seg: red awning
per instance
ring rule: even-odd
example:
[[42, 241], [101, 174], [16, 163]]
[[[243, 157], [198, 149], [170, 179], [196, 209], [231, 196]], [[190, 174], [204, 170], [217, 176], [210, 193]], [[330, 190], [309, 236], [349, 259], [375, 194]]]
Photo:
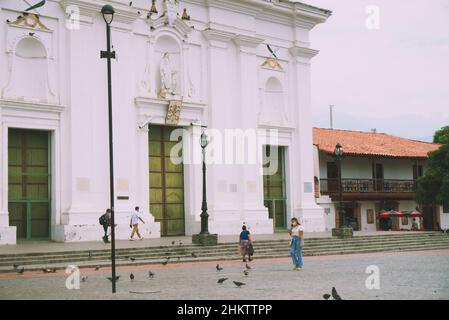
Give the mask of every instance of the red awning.
[[392, 210], [390, 211], [379, 212], [379, 217], [380, 219], [384, 218], [399, 217], [422, 217], [422, 213], [418, 211], [402, 211], [400, 212]]

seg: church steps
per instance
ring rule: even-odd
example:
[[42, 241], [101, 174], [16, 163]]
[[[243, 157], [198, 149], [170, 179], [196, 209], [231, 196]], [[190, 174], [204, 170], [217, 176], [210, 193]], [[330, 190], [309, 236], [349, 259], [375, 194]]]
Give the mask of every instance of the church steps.
[[[319, 245], [313, 245], [308, 242], [304, 250], [304, 256], [318, 255], [341, 254], [388, 251], [399, 251], [449, 248], [449, 237], [442, 235], [425, 240], [423, 239], [411, 239], [400, 241], [391, 241], [391, 239], [371, 243], [348, 241], [337, 239], [332, 239], [327, 243], [319, 243]], [[89, 260], [85, 252], [81, 253], [77, 252], [70, 255], [56, 254], [51, 254], [34, 256], [32, 255], [26, 256], [18, 255], [5, 257], [0, 255], [0, 272], [8, 271], [12, 271], [12, 264], [16, 263], [30, 268], [40, 269], [45, 265], [49, 266], [58, 265], [65, 267], [69, 264], [73, 263], [79, 265], [93, 265], [110, 264], [110, 254], [109, 250], [100, 251], [93, 251], [93, 257]], [[239, 257], [236, 243], [224, 246], [210, 247], [205, 248], [189, 246], [175, 252], [170, 252], [169, 256], [173, 257], [170, 263], [176, 262], [177, 256], [181, 256], [181, 263], [186, 261], [219, 260], [228, 257], [232, 259], [238, 259]], [[165, 248], [165, 250], [156, 252], [151, 248], [142, 249], [137, 252], [132, 252], [132, 250], [120, 252], [117, 256], [117, 263], [120, 265], [135, 265], [145, 263], [159, 263], [165, 261], [166, 254], [169, 247]], [[256, 257], [278, 257], [288, 256], [288, 241], [285, 240], [270, 246], [270, 242], [255, 245]], [[127, 255], [133, 256], [137, 259], [134, 263], [123, 257]], [[191, 253], [193, 248], [199, 258], [192, 258]]]

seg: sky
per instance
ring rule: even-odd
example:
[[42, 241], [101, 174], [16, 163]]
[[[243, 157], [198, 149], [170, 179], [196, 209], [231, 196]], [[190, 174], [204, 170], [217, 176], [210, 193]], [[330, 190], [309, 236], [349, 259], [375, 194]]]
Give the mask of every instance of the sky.
[[[311, 47], [321, 51], [312, 61], [312, 91], [314, 126], [327, 128], [330, 124], [329, 105], [335, 105], [333, 115], [335, 128], [342, 129], [368, 131], [374, 128], [378, 131], [413, 139], [431, 141], [434, 132], [449, 123], [449, 0], [303, 0], [303, 2], [333, 11], [333, 14], [325, 24], [320, 24], [311, 31]], [[374, 5], [378, 10], [378, 15], [369, 7]], [[378, 28], [367, 28], [367, 20], [370, 26], [378, 26]]]

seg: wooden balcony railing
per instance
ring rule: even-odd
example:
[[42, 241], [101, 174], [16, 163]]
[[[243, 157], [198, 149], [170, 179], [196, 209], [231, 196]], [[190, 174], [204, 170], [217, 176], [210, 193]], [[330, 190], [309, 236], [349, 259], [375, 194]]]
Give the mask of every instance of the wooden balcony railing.
[[[342, 189], [343, 193], [412, 193], [416, 192], [416, 180], [380, 179], [342, 179]], [[320, 190], [322, 194], [339, 193], [339, 179], [320, 179]]]

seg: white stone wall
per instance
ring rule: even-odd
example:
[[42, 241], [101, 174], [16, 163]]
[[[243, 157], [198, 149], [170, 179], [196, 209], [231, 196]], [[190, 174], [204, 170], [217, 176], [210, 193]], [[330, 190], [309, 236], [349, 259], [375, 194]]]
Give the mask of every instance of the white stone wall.
[[[190, 0], [180, 1], [172, 19], [170, 11], [161, 18], [164, 8], [163, 0], [156, 1], [159, 14], [147, 20], [149, 0], [134, 0], [131, 8], [125, 0], [107, 1], [75, 0], [47, 1], [46, 5], [38, 9], [41, 22], [47, 29], [10, 25], [5, 20], [15, 21], [27, 5], [15, 0], [3, 0], [0, 9], [0, 137], [1, 141], [0, 174], [0, 243], [14, 243], [14, 229], [8, 225], [7, 162], [7, 132], [10, 127], [45, 129], [52, 132], [52, 239], [58, 241], [79, 241], [98, 240], [102, 233], [97, 219], [109, 205], [109, 173], [106, 60], [100, 58], [100, 51], [106, 49], [105, 24], [100, 14], [101, 6], [110, 1], [116, 12], [112, 26], [112, 45], [118, 56], [112, 63], [113, 120], [115, 196], [129, 196], [129, 200], [114, 200], [119, 239], [127, 238], [129, 230], [128, 219], [135, 205], [140, 206], [148, 223], [143, 228], [145, 237], [160, 237], [160, 228], [149, 211], [148, 132], [146, 127], [139, 129], [139, 125], [151, 118], [151, 124], [164, 124], [168, 101], [158, 96], [161, 88], [160, 62], [164, 53], [169, 51], [177, 74], [176, 96], [184, 101], [178, 125], [192, 133], [191, 122], [197, 120], [211, 129], [277, 129], [280, 133], [279, 144], [287, 147], [288, 184], [287, 188], [288, 216], [300, 216], [309, 231], [324, 231], [324, 210], [316, 204], [313, 193], [313, 177], [310, 78], [311, 59], [319, 52], [310, 48], [309, 32], [316, 24], [325, 22], [330, 13], [300, 4], [259, 0], [211, 0], [205, 5], [202, 1]], [[247, 223], [255, 233], [273, 233], [273, 224], [263, 203], [263, 187], [259, 164], [222, 165], [213, 163], [208, 165], [208, 197], [211, 232], [222, 234], [237, 234], [243, 222]], [[201, 200], [201, 165], [188, 163], [184, 168], [186, 235], [199, 232]], [[266, 43], [276, 49], [279, 66], [262, 66], [270, 55]], [[39, 53], [39, 65], [18, 56], [18, 49]], [[192, 18], [188, 21], [180, 19], [184, 7]], [[70, 12], [75, 22], [68, 29]], [[22, 49], [17, 44], [24, 39], [26, 46]], [[31, 78], [26, 81], [20, 81], [28, 72]], [[195, 152], [201, 154], [197, 145]]]

